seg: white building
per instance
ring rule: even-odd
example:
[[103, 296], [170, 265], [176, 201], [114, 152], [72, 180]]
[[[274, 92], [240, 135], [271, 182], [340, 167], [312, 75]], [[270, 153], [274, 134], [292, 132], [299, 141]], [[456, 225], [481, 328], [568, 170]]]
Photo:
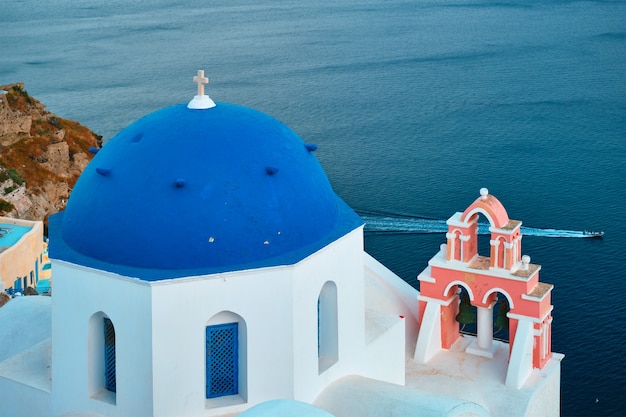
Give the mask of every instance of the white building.
[[[418, 331], [418, 292], [363, 251], [363, 221], [334, 193], [310, 146], [279, 121], [249, 108], [214, 102], [203, 93], [204, 74], [198, 73], [199, 94], [187, 105], [172, 106], [148, 115], [120, 132], [98, 153], [77, 182], [65, 211], [50, 218], [50, 252], [54, 273], [54, 296], [15, 299], [0, 310], [0, 416], [145, 416], [300, 415], [339, 416], [430, 415], [448, 416], [529, 415], [559, 415], [560, 356], [541, 370], [535, 370], [521, 390], [504, 385], [509, 346], [497, 341], [493, 360], [464, 353], [464, 339], [423, 364], [413, 360]], [[16, 317], [34, 304], [43, 309], [51, 298], [50, 324], [9, 334]], [[21, 342], [7, 343], [7, 334]]]

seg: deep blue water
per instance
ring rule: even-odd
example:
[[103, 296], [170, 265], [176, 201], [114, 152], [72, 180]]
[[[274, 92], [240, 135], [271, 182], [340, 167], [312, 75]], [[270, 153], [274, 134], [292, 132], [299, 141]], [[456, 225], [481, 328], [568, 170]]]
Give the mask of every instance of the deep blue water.
[[[60, 116], [78, 120], [107, 139], [141, 116], [167, 105], [187, 102], [196, 91], [190, 77], [203, 67], [211, 80], [207, 90], [213, 99], [254, 107], [284, 121], [306, 141], [319, 144], [317, 154], [338, 193], [355, 209], [407, 214], [444, 219], [468, 206], [485, 186], [504, 203], [511, 218], [522, 220], [525, 227], [606, 231], [604, 240], [525, 236], [522, 251], [542, 266], [541, 280], [553, 284], [553, 351], [565, 353], [562, 376], [562, 415], [626, 415], [626, 332], [625, 261], [626, 213], [626, 1], [488, 1], [480, 0], [388, 1], [225, 1], [125, 1], [49, 0], [45, 2], [5, 0], [0, 4], [0, 84], [25, 80], [27, 90]], [[366, 235], [366, 249], [411, 284], [445, 238], [439, 234]]]

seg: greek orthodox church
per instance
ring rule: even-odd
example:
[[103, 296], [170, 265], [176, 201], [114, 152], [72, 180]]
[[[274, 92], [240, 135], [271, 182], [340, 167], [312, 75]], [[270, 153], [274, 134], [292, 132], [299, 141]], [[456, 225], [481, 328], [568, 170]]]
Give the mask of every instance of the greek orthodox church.
[[[52, 297], [16, 297], [0, 309], [0, 415], [10, 417], [141, 416], [337, 416], [559, 416], [561, 354], [551, 352], [552, 286], [539, 281], [540, 267], [522, 255], [520, 221], [510, 220], [502, 204], [484, 188], [474, 203], [448, 220], [448, 234], [419, 278], [420, 293], [364, 251], [363, 220], [335, 194], [315, 155], [316, 145], [306, 142], [278, 120], [247, 107], [213, 101], [203, 90], [208, 80], [200, 70], [197, 75], [198, 94], [188, 103], [161, 109], [129, 125], [99, 150], [78, 181], [64, 211], [50, 217], [48, 252], [53, 272]], [[499, 296], [507, 302], [508, 343], [493, 339], [494, 307]], [[463, 307], [461, 291], [477, 314], [477, 336], [461, 333], [457, 316]], [[490, 254], [478, 254], [477, 227], [479, 216], [490, 222]], [[17, 317], [37, 323], [27, 327]]]

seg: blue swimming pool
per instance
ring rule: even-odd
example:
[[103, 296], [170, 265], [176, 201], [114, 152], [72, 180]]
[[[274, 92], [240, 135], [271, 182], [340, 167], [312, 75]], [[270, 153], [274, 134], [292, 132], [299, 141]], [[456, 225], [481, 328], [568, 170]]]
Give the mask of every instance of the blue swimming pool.
[[0, 223], [0, 247], [11, 247], [20, 240], [22, 236], [23, 236], [31, 230], [31, 227], [12, 224], [6, 223]]

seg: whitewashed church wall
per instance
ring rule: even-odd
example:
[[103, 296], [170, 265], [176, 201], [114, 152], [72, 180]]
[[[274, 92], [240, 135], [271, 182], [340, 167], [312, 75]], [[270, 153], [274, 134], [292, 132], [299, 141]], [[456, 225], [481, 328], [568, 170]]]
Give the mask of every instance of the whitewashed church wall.
[[[363, 275], [363, 245], [362, 228], [358, 228], [297, 264], [294, 273], [294, 303], [293, 307], [294, 325], [294, 380], [295, 388], [294, 399], [311, 403], [329, 383], [343, 376], [360, 373], [365, 364], [359, 363], [363, 356], [364, 342], [364, 298]], [[327, 281], [335, 282], [337, 293], [338, 361], [320, 373], [318, 362], [318, 327], [317, 305], [320, 292]]]
[[406, 318], [402, 319], [398, 317], [394, 324], [390, 327], [381, 335], [370, 343], [366, 345], [365, 353], [362, 362], [365, 366], [361, 375], [369, 378], [401, 385], [405, 385], [405, 365], [406, 361], [405, 348], [405, 330]]
[[[292, 267], [277, 267], [189, 278], [153, 283], [153, 322], [154, 386], [155, 416], [184, 416], [211, 415], [240, 411], [254, 404], [273, 398], [291, 398], [293, 394], [293, 356], [291, 340], [292, 336], [292, 295]], [[206, 400], [206, 371], [205, 332], [206, 326], [236, 320], [237, 316], [246, 324], [243, 336], [240, 322], [239, 395]]]
[[[238, 411], [271, 398], [288, 398], [311, 401], [331, 382], [345, 375], [369, 373], [364, 359], [363, 229], [359, 228], [294, 266], [278, 267], [153, 282], [149, 283], [54, 260], [55, 276], [55, 298], [53, 304], [53, 365], [64, 372], [55, 372], [54, 415], [78, 410], [112, 416], [131, 415], [179, 416], [212, 415]], [[245, 323], [243, 356], [240, 360], [239, 395], [206, 400], [205, 328], [216, 320], [228, 319], [229, 314]], [[112, 320], [116, 333], [117, 375], [117, 394], [97, 395], [89, 385], [89, 317], [100, 311]], [[335, 282], [337, 295], [338, 361], [320, 374], [318, 362], [318, 329], [317, 304], [321, 289], [327, 281]]]
[[[152, 361], [150, 345], [151, 336], [151, 306], [149, 285], [138, 280], [126, 278], [60, 261], [52, 260], [54, 271], [54, 293], [52, 305], [52, 342], [53, 415], [57, 416], [78, 411], [109, 416], [152, 415]], [[96, 371], [89, 368], [90, 357], [96, 350], [89, 336], [89, 319], [97, 312], [102, 312], [111, 319], [115, 328], [117, 393], [113, 394], [102, 387], [98, 392], [93, 392], [94, 388], [89, 386], [89, 373]]]
[[414, 288], [370, 255], [364, 252], [365, 278], [365, 295], [366, 305], [368, 309], [394, 314], [405, 317], [405, 354], [406, 358], [413, 358], [418, 334], [418, 324], [419, 316], [417, 299], [419, 292]]

